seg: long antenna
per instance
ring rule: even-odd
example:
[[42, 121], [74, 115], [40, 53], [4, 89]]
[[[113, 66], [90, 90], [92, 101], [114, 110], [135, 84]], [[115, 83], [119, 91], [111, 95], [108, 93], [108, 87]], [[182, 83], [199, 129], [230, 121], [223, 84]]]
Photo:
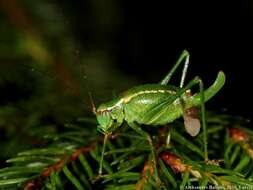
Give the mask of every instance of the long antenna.
[[97, 113], [96, 109], [93, 98], [91, 92], [89, 92], [90, 102], [91, 102], [92, 110], [91, 109], [92, 113], [96, 114]]

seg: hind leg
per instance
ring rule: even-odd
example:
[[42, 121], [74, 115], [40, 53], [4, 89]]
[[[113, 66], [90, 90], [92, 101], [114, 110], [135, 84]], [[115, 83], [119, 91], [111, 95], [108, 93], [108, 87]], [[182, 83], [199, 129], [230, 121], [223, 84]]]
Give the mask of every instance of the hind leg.
[[[188, 68], [189, 62], [189, 58], [190, 56], [188, 51], [186, 50], [184, 50], [181, 54], [179, 58], [167, 75], [164, 77], [160, 83], [162, 85], [167, 85], [177, 68], [179, 67], [181, 63], [184, 63], [184, 69], [183, 67], [182, 74], [180, 84], [180, 88], [182, 88], [184, 84], [185, 79]], [[184, 62], [183, 61], [184, 59]]]

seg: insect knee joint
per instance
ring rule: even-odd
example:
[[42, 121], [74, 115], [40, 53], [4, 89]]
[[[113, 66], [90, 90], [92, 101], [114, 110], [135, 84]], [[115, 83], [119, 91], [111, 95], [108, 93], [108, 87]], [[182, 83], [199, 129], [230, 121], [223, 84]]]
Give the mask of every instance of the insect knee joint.
[[148, 134], [147, 137], [147, 141], [151, 144], [152, 144], [152, 140], [150, 136]]

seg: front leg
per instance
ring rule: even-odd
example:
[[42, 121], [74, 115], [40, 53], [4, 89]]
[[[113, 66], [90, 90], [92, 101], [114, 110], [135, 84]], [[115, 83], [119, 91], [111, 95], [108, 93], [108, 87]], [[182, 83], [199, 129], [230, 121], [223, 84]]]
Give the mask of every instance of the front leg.
[[149, 142], [151, 151], [151, 157], [152, 163], [154, 167], [154, 176], [156, 181], [159, 182], [158, 173], [156, 165], [156, 156], [153, 145], [152, 140], [149, 134], [143, 130], [142, 130], [140, 126], [133, 122], [129, 122], [128, 125], [135, 131], [139, 134], [141, 135]]

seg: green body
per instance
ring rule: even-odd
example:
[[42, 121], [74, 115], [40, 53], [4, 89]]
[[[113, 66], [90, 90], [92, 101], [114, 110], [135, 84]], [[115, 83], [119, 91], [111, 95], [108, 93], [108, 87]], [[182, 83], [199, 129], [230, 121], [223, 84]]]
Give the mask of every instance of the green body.
[[[195, 77], [184, 87], [184, 83], [189, 63], [189, 55], [188, 51], [184, 50], [175, 64], [163, 79], [157, 84], [148, 84], [135, 87], [123, 93], [117, 98], [109, 102], [100, 105], [97, 110], [93, 104], [93, 111], [96, 115], [98, 122], [98, 130], [105, 134], [104, 142], [100, 162], [99, 174], [102, 175], [103, 160], [108, 134], [116, 130], [125, 120], [131, 128], [146, 139], [149, 143], [151, 152], [150, 153], [152, 163], [154, 167], [154, 176], [157, 181], [158, 177], [158, 172], [156, 166], [156, 154], [153, 146], [152, 139], [149, 134], [141, 129], [140, 124], [143, 124], [151, 126], [164, 125], [171, 122], [180, 117], [183, 116], [186, 131], [192, 136], [196, 136], [200, 130], [200, 122], [195, 113], [195, 107], [200, 107], [203, 130], [204, 156], [205, 160], [208, 161], [207, 142], [207, 135], [205, 117], [205, 108], [204, 103], [212, 97], [221, 89], [225, 82], [225, 77], [224, 72], [220, 71], [214, 83], [208, 89], [204, 90], [203, 83], [199, 77]], [[176, 87], [167, 85], [176, 70], [182, 62], [184, 65], [179, 87]], [[199, 92], [191, 96], [190, 89], [195, 85], [199, 85]], [[169, 144], [170, 132], [166, 143]]]
[[[96, 114], [99, 125], [98, 128], [99, 131], [105, 134], [113, 131], [122, 124], [124, 120], [128, 123], [132, 123], [134, 122], [139, 124], [154, 125], [163, 125], [169, 123], [182, 116], [185, 110], [191, 107], [195, 106], [199, 106], [201, 103], [201, 99], [200, 92], [192, 96], [186, 95], [189, 93], [183, 92], [179, 97], [178, 92], [180, 88], [172, 86], [157, 84], [147, 84], [135, 87], [123, 93], [117, 98], [109, 102], [102, 104], [99, 106]], [[213, 85], [204, 91], [204, 100], [207, 101], [219, 91], [223, 85], [225, 80], [225, 76], [223, 72], [219, 72], [216, 80]], [[170, 99], [174, 101], [171, 102], [167, 101]]]

